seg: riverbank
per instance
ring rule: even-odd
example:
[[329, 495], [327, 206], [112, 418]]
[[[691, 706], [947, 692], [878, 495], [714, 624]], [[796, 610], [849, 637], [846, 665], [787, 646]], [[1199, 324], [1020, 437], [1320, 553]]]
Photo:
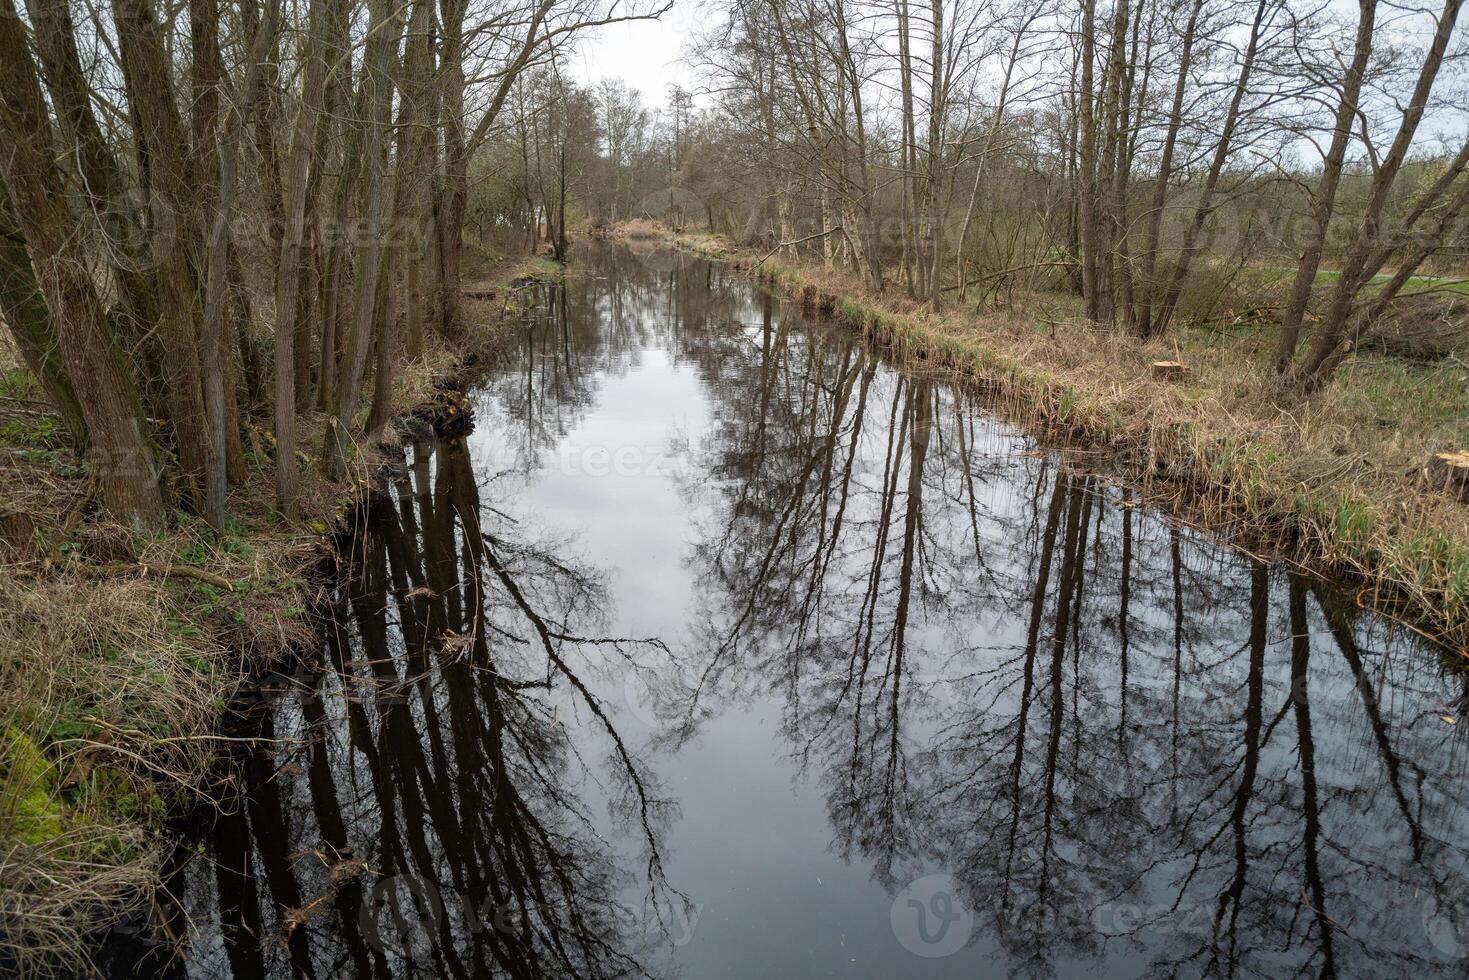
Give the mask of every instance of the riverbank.
[[[1343, 368], [1332, 387], [1311, 400], [1281, 393], [1269, 368], [1273, 331], [1261, 322], [1189, 325], [1175, 329], [1165, 341], [1145, 342], [1091, 325], [1046, 297], [1018, 297], [1007, 310], [950, 307], [936, 313], [903, 296], [898, 287], [878, 296], [856, 277], [822, 264], [735, 247], [717, 236], [679, 234], [641, 223], [618, 233], [632, 245], [674, 246], [732, 264], [893, 350], [894, 355], [948, 368], [983, 387], [997, 414], [1073, 454], [1079, 466], [1124, 477], [1181, 516], [1218, 532], [1243, 547], [1279, 554], [1313, 571], [1359, 583], [1358, 602], [1393, 614], [1463, 649], [1469, 648], [1469, 506], [1437, 489], [1427, 467], [1436, 454], [1469, 448], [1469, 365], [1453, 357], [1422, 363], [1384, 354], [1361, 354]], [[1184, 364], [1182, 376], [1159, 377], [1153, 364], [1164, 361]]]
[[326, 480], [314, 462], [328, 421], [320, 412], [301, 417], [303, 522], [287, 522], [275, 511], [269, 433], [252, 427], [246, 453], [248, 476], [229, 496], [227, 533], [216, 537], [197, 517], [179, 514], [167, 530], [143, 536], [91, 512], [95, 488], [85, 467], [60, 441], [61, 428], [19, 369], [4, 373], [0, 419], [0, 596], [0, 819], [0, 965], [75, 967], [85, 939], [120, 917], [138, 913], [158, 883], [167, 844], [162, 833], [165, 816], [208, 793], [218, 757], [231, 746], [219, 727], [229, 701], [243, 681], [289, 653], [316, 643], [312, 619], [336, 562], [331, 538], [360, 501], [409, 418], [432, 421], [461, 411], [457, 380], [493, 352], [513, 314], [512, 283], [560, 275], [560, 267], [538, 257], [506, 260], [465, 285], [463, 315], [469, 334], [452, 349], [438, 342], [394, 379], [391, 423], [378, 446], [360, 447], [343, 481]]

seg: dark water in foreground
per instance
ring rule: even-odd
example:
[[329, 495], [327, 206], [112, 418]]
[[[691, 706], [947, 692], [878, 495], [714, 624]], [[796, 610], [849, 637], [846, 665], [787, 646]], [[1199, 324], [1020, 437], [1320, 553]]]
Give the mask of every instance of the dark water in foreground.
[[188, 958], [166, 968], [187, 976], [827, 977], [1464, 976], [1469, 972], [1469, 786], [1462, 723], [1469, 685], [1436, 650], [1321, 583], [1259, 564], [1133, 505], [1126, 492], [1066, 468], [944, 382], [899, 372], [849, 338], [706, 263], [613, 251], [583, 256], [590, 277], [545, 297], [504, 366], [472, 394], [478, 426], [464, 438], [412, 444], [396, 498], [380, 502], [337, 597], [336, 622], [313, 665], [272, 684], [259, 724], [286, 744], [247, 760], [239, 802], [200, 827], [200, 852], [173, 876], [172, 928], [189, 935]]

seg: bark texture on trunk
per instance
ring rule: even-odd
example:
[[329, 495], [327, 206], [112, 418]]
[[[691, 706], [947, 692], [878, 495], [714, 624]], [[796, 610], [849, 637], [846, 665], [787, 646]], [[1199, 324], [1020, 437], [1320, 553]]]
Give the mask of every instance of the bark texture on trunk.
[[1335, 117], [1332, 141], [1323, 163], [1323, 171], [1316, 190], [1311, 226], [1297, 269], [1285, 311], [1275, 357], [1275, 369], [1282, 374], [1290, 370], [1294, 359], [1305, 314], [1324, 252], [1325, 243], [1346, 156], [1357, 114], [1357, 106], [1373, 46], [1377, 0], [1359, 0], [1359, 17], [1352, 61], [1346, 71]]
[[86, 423], [63, 361], [55, 328], [33, 269], [30, 255], [18, 222], [11, 208], [4, 180], [0, 178], [0, 315], [8, 325], [24, 362], [62, 417], [75, 448], [82, 451], [88, 447], [88, 437]]
[[352, 420], [362, 388], [369, 354], [380, 319], [378, 315], [383, 266], [383, 233], [386, 204], [387, 131], [390, 123], [394, 89], [391, 74], [402, 23], [391, 0], [374, 0], [369, 9], [373, 27], [367, 50], [364, 81], [368, 113], [365, 121], [363, 142], [364, 194], [360, 245], [355, 254], [357, 262], [357, 305], [348, 341], [325, 453], [329, 475], [338, 476], [344, 471], [347, 454], [352, 442]]
[[308, 174], [318, 125], [326, 73], [327, 0], [310, 0], [308, 35], [303, 48], [304, 67], [301, 91], [293, 125], [285, 184], [285, 221], [282, 231], [276, 278], [276, 317], [274, 352], [275, 386], [276, 487], [278, 507], [288, 517], [296, 517], [299, 480], [296, 458], [296, 381], [294, 330], [303, 277], [303, 255], [308, 197]]
[[21, 20], [10, 0], [0, 0], [0, 60], [6, 67], [0, 74], [0, 166], [48, 308], [56, 313], [55, 324], [63, 364], [80, 401], [91, 440], [91, 455], [104, 503], [118, 515], [139, 526], [159, 522], [164, 512], [153, 447], [137, 390], [115, 347], [66, 203], [62, 178], [49, 157], [53, 134]]
[[199, 352], [201, 308], [198, 274], [202, 242], [198, 193], [202, 183], [190, 154], [191, 141], [180, 117], [161, 28], [151, 0], [115, 0], [113, 7], [124, 78], [130, 104], [146, 108], [147, 117], [140, 125], [138, 139], [147, 155], [155, 288], [159, 303], [158, 329], [164, 352], [163, 367], [168, 418], [180, 464], [183, 494], [197, 504], [202, 501], [203, 480], [211, 465], [211, 445], [207, 432]]

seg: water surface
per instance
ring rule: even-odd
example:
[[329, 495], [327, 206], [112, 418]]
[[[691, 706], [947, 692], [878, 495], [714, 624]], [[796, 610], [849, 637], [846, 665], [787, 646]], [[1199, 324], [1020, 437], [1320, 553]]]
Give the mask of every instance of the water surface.
[[1449, 656], [1321, 582], [1264, 565], [1172, 523], [1109, 482], [1068, 467], [939, 377], [900, 372], [844, 331], [816, 324], [731, 272], [700, 261], [602, 248], [580, 256], [581, 277], [535, 296], [504, 361], [471, 395], [476, 423], [466, 436], [411, 442], [400, 477], [355, 545], [319, 655], [267, 687], [254, 722], [283, 742], [246, 760], [238, 800], [200, 825], [201, 855], [178, 864], [171, 921], [190, 953], [165, 969], [187, 976], [828, 977], [1454, 976], [1469, 973], [1469, 787], [1460, 717], [1469, 689]]

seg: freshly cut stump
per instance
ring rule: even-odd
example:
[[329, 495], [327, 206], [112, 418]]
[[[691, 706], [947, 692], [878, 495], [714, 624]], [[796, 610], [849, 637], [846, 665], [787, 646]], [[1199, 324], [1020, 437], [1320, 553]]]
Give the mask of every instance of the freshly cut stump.
[[1183, 378], [1189, 373], [1189, 369], [1184, 363], [1177, 361], [1156, 361], [1151, 363], [1151, 371], [1153, 378], [1161, 380], [1177, 380]]
[[1463, 502], [1469, 503], [1469, 451], [1438, 453], [1430, 462], [1428, 471], [1431, 482], [1438, 489]]

